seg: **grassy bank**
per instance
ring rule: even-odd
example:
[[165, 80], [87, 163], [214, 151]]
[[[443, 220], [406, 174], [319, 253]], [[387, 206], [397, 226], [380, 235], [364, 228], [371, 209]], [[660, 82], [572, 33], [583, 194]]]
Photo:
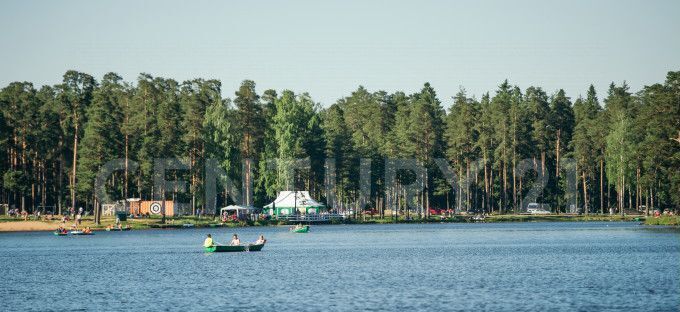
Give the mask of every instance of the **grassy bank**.
[[[477, 222], [490, 223], [515, 222], [587, 222], [598, 221], [619, 222], [642, 221], [650, 225], [680, 225], [680, 219], [676, 217], [649, 218], [645, 220], [644, 216], [631, 215], [622, 217], [618, 215], [568, 215], [564, 214], [538, 215], [524, 215], [510, 214], [508, 215], [493, 215], [487, 216], [482, 220], [475, 220], [470, 216], [459, 215], [443, 218], [439, 216], [433, 216], [429, 218], [406, 218], [402, 216], [397, 218], [389, 217], [382, 218], [366, 216], [356, 219], [334, 220], [330, 224], [378, 224], [401, 223], [473, 223]], [[161, 223], [161, 217], [149, 217], [151, 218], [129, 219], [123, 223], [136, 230], [155, 228], [183, 228], [187, 226], [207, 228], [212, 227], [266, 226], [273, 226], [289, 224], [284, 221], [274, 220], [242, 221], [222, 223], [210, 217], [182, 217], [166, 218], [166, 223]], [[1, 216], [0, 221], [0, 231], [54, 230], [62, 224], [68, 229], [74, 221], [63, 223], [58, 220], [25, 222], [20, 219]], [[100, 225], [95, 225], [93, 217], [85, 217], [80, 227], [89, 227], [95, 230], [102, 230], [115, 223], [115, 219], [111, 217], [103, 218]], [[34, 226], [29, 228], [21, 225], [32, 223]], [[40, 227], [34, 227], [37, 222]]]
[[646, 219], [644, 224], [647, 225], [653, 225], [674, 226], [680, 226], [680, 216], [661, 216], [657, 218], [653, 217], [650, 217]]

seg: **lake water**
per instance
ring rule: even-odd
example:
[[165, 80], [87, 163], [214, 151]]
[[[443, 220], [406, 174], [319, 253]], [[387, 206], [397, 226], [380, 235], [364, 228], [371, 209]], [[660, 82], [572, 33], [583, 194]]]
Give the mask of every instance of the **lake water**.
[[[315, 311], [354, 310], [454, 311], [463, 310], [515, 311], [520, 310], [543, 311], [678, 311], [680, 307], [680, 232], [670, 229], [649, 228], [631, 223], [598, 223], [414, 224], [380, 225], [314, 225], [308, 234], [290, 234], [286, 227], [268, 227], [100, 232], [93, 236], [57, 237], [45, 232], [0, 234], [0, 311], [163, 310]], [[205, 254], [200, 247], [206, 233], [212, 233], [218, 242], [226, 242], [232, 233], [238, 233], [243, 241], [251, 241], [263, 233], [269, 241], [262, 252]]]

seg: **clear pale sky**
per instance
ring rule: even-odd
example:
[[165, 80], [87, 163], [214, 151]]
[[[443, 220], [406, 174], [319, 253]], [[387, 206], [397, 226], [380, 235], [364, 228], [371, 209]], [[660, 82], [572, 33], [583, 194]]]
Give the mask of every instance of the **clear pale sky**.
[[680, 70], [680, 1], [364, 1], [358, 0], [328, 1], [4, 1], [0, 2], [0, 87], [12, 81], [30, 81], [38, 85], [59, 83], [65, 70], [73, 69], [89, 73], [100, 79], [106, 72], [113, 71], [134, 82], [140, 72], [182, 80], [194, 78], [215, 78], [223, 81], [223, 95], [231, 97], [242, 79], [254, 79], [260, 93], [268, 88], [308, 91], [315, 100], [326, 106], [347, 95], [359, 85], [375, 90], [416, 92], [427, 80], [435, 87], [446, 108], [461, 85], [478, 98], [483, 92], [493, 91], [504, 78], [524, 89], [531, 85], [542, 86], [549, 94], [563, 87], [572, 98], [584, 93], [591, 82], [603, 99], [609, 83], [627, 81], [635, 92], [645, 85], [663, 81], [668, 70]]

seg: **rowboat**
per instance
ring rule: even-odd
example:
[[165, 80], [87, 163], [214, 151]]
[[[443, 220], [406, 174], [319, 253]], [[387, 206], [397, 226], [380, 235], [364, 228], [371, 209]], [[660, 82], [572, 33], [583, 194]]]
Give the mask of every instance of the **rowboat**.
[[131, 228], [106, 228], [106, 231], [127, 231], [131, 230]]
[[60, 232], [56, 231], [52, 233], [56, 236], [65, 236], [69, 234], [66, 232]]
[[95, 234], [93, 232], [89, 232], [88, 234], [88, 232], [80, 231], [70, 231], [70, 234], [73, 235], [91, 235]]
[[260, 251], [264, 247], [264, 243], [262, 244], [256, 244], [238, 245], [234, 246], [226, 245], [215, 245], [208, 247], [204, 247], [205, 252], [239, 252], [256, 251]]
[[307, 233], [309, 230], [309, 225], [304, 225], [306, 226], [296, 226], [291, 228], [291, 232], [298, 233]]

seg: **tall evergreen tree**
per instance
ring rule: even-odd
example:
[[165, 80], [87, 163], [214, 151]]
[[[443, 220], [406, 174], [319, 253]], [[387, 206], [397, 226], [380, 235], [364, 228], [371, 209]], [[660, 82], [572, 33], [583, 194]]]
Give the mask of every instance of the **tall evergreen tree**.
[[[574, 117], [572, 105], [564, 90], [560, 89], [552, 98], [551, 103], [551, 116], [550, 121], [555, 130], [554, 133], [555, 177], [555, 183], [558, 183], [561, 176], [561, 161], [564, 155], [567, 151], [568, 143], [572, 136], [574, 124]], [[561, 203], [559, 199], [560, 195], [556, 193], [557, 203], [556, 211], [559, 212]], [[565, 190], [557, 190], [561, 192]]]
[[69, 114], [69, 122], [71, 130], [73, 134], [73, 146], [72, 144], [73, 156], [72, 169], [70, 182], [71, 194], [71, 209], [75, 210], [76, 202], [76, 188], [77, 166], [79, 137], [82, 136], [83, 127], [82, 126], [86, 121], [85, 113], [92, 100], [93, 93], [96, 86], [96, 82], [94, 78], [87, 74], [71, 70], [65, 73], [63, 77], [63, 82], [60, 86], [61, 90], [61, 96], [60, 98], [68, 110]]
[[108, 73], [104, 77], [99, 88], [94, 91], [92, 103], [87, 109], [87, 122], [85, 126], [84, 135], [81, 145], [81, 151], [79, 155], [77, 187], [79, 198], [87, 203], [91, 198], [95, 212], [96, 222], [99, 223], [101, 215], [99, 210], [101, 198], [94, 197], [96, 176], [101, 166], [109, 160], [120, 157], [119, 151], [122, 144], [122, 136], [116, 123], [121, 120], [119, 108], [123, 93], [122, 78], [115, 73]]
[[598, 153], [598, 146], [596, 142], [596, 119], [600, 110], [594, 87], [590, 85], [586, 99], [580, 98], [575, 101], [574, 106], [575, 127], [571, 143], [580, 173], [581, 184], [582, 186], [583, 209], [586, 214], [590, 212], [590, 198], [588, 188], [596, 175], [598, 160], [596, 156]]
[[201, 196], [204, 187], [203, 182], [205, 163], [205, 139], [208, 135], [204, 122], [207, 108], [222, 101], [221, 94], [221, 83], [216, 80], [195, 79], [190, 81], [185, 81], [182, 85], [180, 93], [180, 99], [184, 115], [182, 122], [182, 127], [185, 131], [183, 137], [183, 143], [186, 149], [186, 154], [189, 160], [190, 174], [192, 214], [196, 215], [198, 205], [204, 205], [206, 199]]
[[[476, 145], [479, 135], [476, 126], [478, 122], [479, 109], [478, 104], [472, 99], [467, 97], [464, 89], [461, 89], [454, 98], [454, 102], [446, 119], [446, 127], [445, 136], [448, 149], [447, 151], [448, 159], [453, 162], [454, 166], [457, 171], [458, 181], [455, 181], [458, 186], [457, 194], [457, 209], [460, 210], [465, 206], [465, 210], [470, 209], [471, 201], [469, 185], [472, 162], [478, 157], [478, 146]], [[463, 191], [463, 187], [468, 188]], [[466, 198], [462, 198], [463, 194]]]
[[268, 165], [276, 161], [278, 145], [275, 139], [275, 130], [272, 123], [277, 112], [276, 107], [277, 91], [270, 89], [264, 91], [261, 98], [263, 101], [262, 111], [263, 129], [263, 142], [262, 151], [259, 157], [255, 189], [255, 205], [260, 206], [265, 205], [270, 199], [275, 198], [277, 194], [276, 183], [277, 171]]
[[244, 174], [245, 192], [244, 196], [246, 205], [252, 205], [250, 195], [252, 191], [250, 188], [253, 182], [251, 175], [253, 169], [252, 160], [257, 157], [261, 151], [263, 143], [263, 130], [265, 122], [263, 118], [262, 109], [260, 98], [255, 89], [255, 82], [248, 80], [244, 80], [239, 89], [235, 94], [234, 102], [238, 111], [238, 124], [240, 125], [241, 141], [241, 154], [244, 160]]

